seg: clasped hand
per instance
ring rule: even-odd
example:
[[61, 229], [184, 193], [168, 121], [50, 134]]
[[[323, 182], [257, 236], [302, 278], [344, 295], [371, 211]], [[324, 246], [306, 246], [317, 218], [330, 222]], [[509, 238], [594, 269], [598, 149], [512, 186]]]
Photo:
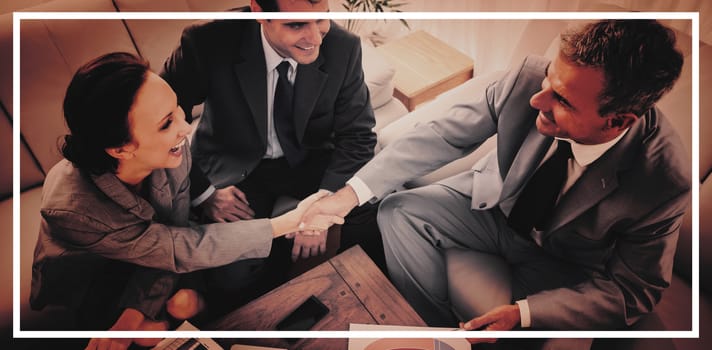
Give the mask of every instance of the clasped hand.
[[[351, 207], [347, 208], [337, 199], [338, 193], [334, 195], [328, 190], [320, 190], [300, 202], [296, 208], [285, 215], [287, 221], [286, 225], [281, 232], [289, 232], [285, 237], [295, 239], [291, 254], [294, 261], [300, 257], [305, 258], [325, 253], [326, 249], [327, 230], [334, 224], [343, 224], [345, 215], [350, 211]], [[202, 204], [204, 215], [214, 222], [227, 222], [254, 219], [254, 211], [250, 208], [244, 193], [234, 186], [230, 186], [225, 188], [217, 190]]]
[[327, 229], [334, 224], [343, 224], [344, 218], [351, 208], [345, 210], [339, 204], [339, 199], [330, 192], [326, 190], [321, 190], [301, 201], [295, 211], [301, 213], [300, 222], [295, 231], [287, 235], [287, 238], [294, 238], [294, 245], [291, 253], [292, 260], [296, 260], [300, 257], [305, 258], [326, 252]]

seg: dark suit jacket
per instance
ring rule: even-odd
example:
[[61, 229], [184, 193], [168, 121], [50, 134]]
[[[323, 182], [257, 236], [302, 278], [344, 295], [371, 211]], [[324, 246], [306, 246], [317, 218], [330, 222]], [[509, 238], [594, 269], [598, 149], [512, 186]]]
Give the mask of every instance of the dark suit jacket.
[[[192, 143], [193, 158], [215, 186], [222, 187], [239, 183], [255, 168], [265, 154], [267, 143], [267, 105], [266, 66], [260, 33], [260, 26], [255, 20], [219, 20], [189, 27], [183, 33], [180, 45], [166, 61], [162, 75], [177, 93], [180, 104], [189, 116], [193, 106], [205, 102], [204, 110]], [[375, 122], [361, 64], [361, 48], [359, 38], [332, 22], [331, 29], [324, 39], [317, 60], [311, 64], [298, 66], [294, 88], [296, 129], [299, 142], [308, 150], [323, 149], [332, 150], [331, 160], [321, 181], [321, 188], [337, 190], [364, 164], [372, 158], [377, 136], [372, 130]], [[205, 187], [194, 183], [194, 187]]]
[[[579, 179], [558, 202], [548, 228], [543, 231], [542, 246], [548, 253], [589, 272], [590, 279], [577, 285], [527, 295], [533, 327], [548, 329], [611, 329], [629, 325], [654, 308], [671, 279], [673, 259], [681, 220], [689, 202], [691, 185], [691, 169], [689, 156], [672, 126], [657, 108], [653, 108], [640, 118], [616, 144], [588, 167]], [[423, 175], [471, 152], [491, 136], [497, 134], [497, 148], [474, 165], [471, 170], [440, 182], [471, 198], [471, 209], [484, 210], [511, 207], [503, 204], [516, 200], [516, 195], [539, 165], [554, 139], [537, 132], [535, 122], [538, 112], [530, 107], [529, 98], [540, 90], [548, 60], [540, 57], [527, 57], [521, 65], [483, 91], [474, 91], [472, 101], [454, 106], [445, 117], [419, 127], [388, 146], [356, 174], [380, 198], [400, 184]], [[389, 169], [387, 177], [383, 175], [383, 168]]]

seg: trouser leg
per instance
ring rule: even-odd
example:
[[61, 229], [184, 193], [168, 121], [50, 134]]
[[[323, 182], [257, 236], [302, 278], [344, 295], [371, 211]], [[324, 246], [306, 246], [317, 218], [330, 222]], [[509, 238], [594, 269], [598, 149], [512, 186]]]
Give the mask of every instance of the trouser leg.
[[377, 220], [378, 204], [371, 204], [369, 203], [353, 209], [345, 218], [345, 222], [341, 229], [341, 240], [339, 248], [339, 253], [355, 245], [360, 245], [364, 251], [383, 272], [387, 275], [383, 243]]
[[408, 301], [430, 326], [453, 326], [458, 323], [451, 310], [448, 294], [444, 250], [450, 248], [471, 249], [484, 252], [497, 252], [499, 244], [498, 227], [499, 221], [488, 211], [473, 212], [470, 208], [470, 198], [442, 185], [431, 185], [390, 195], [383, 200], [379, 210], [378, 221], [383, 237], [386, 261], [391, 279], [395, 285]]

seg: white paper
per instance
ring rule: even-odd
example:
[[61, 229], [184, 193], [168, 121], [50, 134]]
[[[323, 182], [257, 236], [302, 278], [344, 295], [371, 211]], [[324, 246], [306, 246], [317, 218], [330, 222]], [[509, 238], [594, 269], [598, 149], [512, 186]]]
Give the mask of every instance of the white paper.
[[[165, 338], [155, 346], [151, 350], [176, 350], [189, 343], [191, 344], [184, 348], [185, 350], [222, 350], [224, 349], [213, 340], [209, 338]], [[200, 330], [187, 321], [185, 321], [175, 330], [182, 331], [197, 331]]]
[[[417, 349], [450, 350], [470, 350], [471, 346], [466, 339], [420, 339], [416, 338], [406, 339], [387, 339], [383, 338], [363, 339], [354, 339], [350, 338], [348, 344], [348, 350], [387, 350], [399, 348]], [[418, 327], [362, 324], [357, 324], [351, 323], [349, 329], [353, 331], [371, 331], [369, 330], [392, 331], [410, 330], [417, 331], [434, 331], [453, 330], [453, 328]]]
[[267, 347], [257, 346], [247, 345], [235, 344], [231, 346], [230, 350], [286, 350], [288, 349], [279, 348]]

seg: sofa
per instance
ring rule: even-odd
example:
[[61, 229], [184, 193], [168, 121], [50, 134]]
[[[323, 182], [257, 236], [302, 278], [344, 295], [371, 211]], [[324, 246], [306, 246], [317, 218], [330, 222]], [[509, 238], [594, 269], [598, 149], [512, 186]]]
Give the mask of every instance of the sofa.
[[[712, 212], [712, 140], [706, 136], [712, 134], [712, 121], [707, 117], [712, 111], [712, 103], [700, 92], [700, 123], [698, 132], [699, 140], [699, 262], [699, 299], [700, 339], [596, 339], [591, 346], [596, 349], [708, 349], [712, 343], [712, 337], [706, 331], [712, 330], [712, 235], [712, 219], [704, 214]], [[640, 320], [632, 330], [692, 330], [692, 287], [692, 249], [692, 206], [683, 220], [675, 258], [673, 279], [654, 313]], [[483, 309], [467, 296], [475, 292], [496, 299], [498, 295], [491, 295], [487, 284], [481, 282], [493, 280], [487, 274], [507, 274], [507, 267], [500, 258], [458, 250], [445, 251], [450, 297], [455, 312], [467, 320]], [[504, 70], [485, 73], [479, 73], [472, 79], [440, 96], [382, 129], [379, 135], [379, 147], [383, 148], [414, 127], [444, 115], [451, 106], [459, 102], [468, 100], [504, 74]], [[692, 153], [692, 107], [691, 102], [692, 80], [691, 37], [685, 33], [677, 32], [679, 46], [685, 56], [685, 60], [681, 77], [673, 89], [659, 101], [658, 106], [674, 124], [688, 150]], [[557, 51], [558, 33], [571, 24], [565, 21], [532, 21], [524, 31], [538, 34], [536, 38], [525, 35], [516, 45], [516, 49], [509, 66], [519, 63], [524, 56], [530, 53], [553, 57]], [[476, 151], [464, 158], [454, 161], [431, 173], [403, 185], [406, 189], [430, 184], [469, 169], [481, 157], [495, 146], [495, 135]], [[700, 91], [708, 91], [712, 86], [712, 71], [703, 63], [712, 61], [712, 46], [700, 41]], [[543, 33], [551, 34], [542, 40]]]
[[[77, 21], [49, 20], [23, 21], [21, 27], [21, 95], [20, 198], [12, 198], [12, 124], [18, 122], [13, 116], [12, 83], [12, 14], [2, 14], [0, 18], [0, 100], [2, 106], [0, 120], [0, 141], [3, 147], [0, 151], [0, 243], [3, 250], [0, 277], [0, 329], [3, 334], [9, 334], [12, 326], [12, 212], [13, 201], [20, 200], [20, 325], [22, 330], [39, 330], [72, 329], [74, 322], [71, 313], [60, 307], [49, 307], [40, 312], [29, 308], [29, 297], [33, 252], [39, 229], [39, 208], [44, 175], [61, 157], [57, 149], [57, 139], [66, 132], [61, 110], [64, 93], [72, 75], [81, 64], [101, 54], [112, 51], [125, 51], [140, 55], [149, 61], [154, 70], [160, 69], [164, 60], [178, 43], [182, 29], [193, 20], [89, 20]], [[250, 2], [245, 0], [198, 1], [150, 0], [53, 0], [28, 8], [22, 11], [98, 11], [105, 12], [128, 11], [219, 11], [242, 7]], [[364, 41], [363, 60], [366, 81], [377, 121], [376, 131], [407, 113], [402, 103], [393, 97], [393, 82], [394, 68], [369, 44]], [[199, 117], [199, 108], [193, 112]]]

